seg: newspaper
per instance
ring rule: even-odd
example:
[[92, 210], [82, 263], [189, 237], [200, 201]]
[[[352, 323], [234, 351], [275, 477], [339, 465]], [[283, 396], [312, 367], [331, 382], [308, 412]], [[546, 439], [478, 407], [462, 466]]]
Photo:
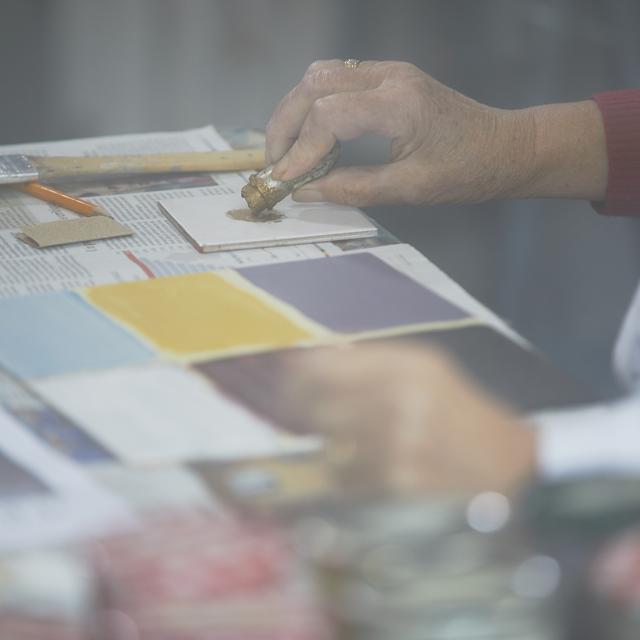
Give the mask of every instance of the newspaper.
[[[346, 250], [359, 250], [396, 240], [382, 237], [372, 243], [365, 241], [335, 243], [329, 242], [204, 254], [199, 253], [169, 221], [161, 211], [156, 201], [237, 192], [247, 176], [236, 173], [218, 173], [135, 177], [93, 183], [85, 181], [58, 185], [61, 189], [98, 203], [119, 221], [136, 230], [132, 237], [39, 250], [18, 241], [14, 235], [23, 225], [72, 218], [76, 215], [54, 205], [45, 203], [7, 187], [0, 187], [0, 298], [125, 281], [137, 280], [247, 265], [337, 255]], [[230, 146], [212, 126], [184, 131], [114, 136], [65, 141], [0, 147], [0, 153], [25, 153], [37, 155], [81, 155], [222, 150]], [[408, 245], [391, 244], [377, 249], [380, 257], [462, 307], [479, 316], [512, 338], [521, 341], [503, 322], [465, 292], [426, 258]]]
[[[210, 174], [173, 174], [128, 177], [100, 182], [78, 181], [55, 185], [61, 190], [99, 204], [117, 220], [136, 231], [131, 237], [39, 250], [20, 242], [14, 235], [23, 227], [31, 224], [74, 218], [75, 214], [55, 205], [40, 201], [6, 186], [0, 189], [0, 298], [73, 288], [244, 265], [336, 254], [342, 252], [332, 243], [327, 243], [237, 251], [208, 255], [199, 254], [158, 208], [157, 201], [237, 192], [244, 183], [244, 177], [236, 172]], [[212, 126], [179, 132], [150, 133], [0, 147], [0, 154], [21, 153], [36, 155], [98, 155], [222, 150], [230, 147]]]

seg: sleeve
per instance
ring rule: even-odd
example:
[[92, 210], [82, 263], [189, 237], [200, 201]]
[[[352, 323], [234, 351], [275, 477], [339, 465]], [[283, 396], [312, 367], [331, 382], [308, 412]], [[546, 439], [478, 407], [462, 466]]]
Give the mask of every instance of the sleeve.
[[611, 404], [601, 404], [573, 410], [557, 411], [535, 415], [531, 420], [537, 432], [538, 468], [540, 476], [554, 481], [572, 476], [594, 473], [640, 473], [640, 395], [638, 394]]
[[605, 215], [619, 215], [640, 216], [640, 89], [630, 89], [596, 94], [593, 97], [602, 115], [606, 139], [608, 162], [608, 181], [605, 201], [601, 203], [594, 203], [595, 210]]

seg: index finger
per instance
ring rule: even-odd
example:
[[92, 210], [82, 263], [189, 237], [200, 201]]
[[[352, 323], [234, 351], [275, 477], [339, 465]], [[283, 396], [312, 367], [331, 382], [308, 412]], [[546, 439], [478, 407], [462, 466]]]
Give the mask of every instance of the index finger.
[[330, 150], [338, 140], [351, 140], [366, 134], [374, 134], [390, 139], [400, 138], [405, 121], [397, 116], [396, 94], [392, 91], [377, 88], [371, 90], [331, 94], [315, 101], [307, 114], [298, 137], [286, 154], [273, 168], [272, 175], [274, 179], [289, 180], [306, 172], [316, 165]]
[[370, 61], [361, 62], [356, 69], [347, 68], [341, 59], [314, 62], [307, 70], [300, 83], [289, 92], [278, 104], [266, 127], [266, 140], [267, 160], [270, 164], [280, 159], [293, 144], [311, 107], [316, 100], [331, 94], [373, 88], [379, 85], [382, 79], [380, 72], [381, 63]]

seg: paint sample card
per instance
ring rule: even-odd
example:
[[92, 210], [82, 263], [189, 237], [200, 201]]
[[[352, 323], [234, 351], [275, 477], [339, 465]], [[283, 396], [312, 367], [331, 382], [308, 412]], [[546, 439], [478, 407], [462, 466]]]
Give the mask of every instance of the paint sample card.
[[15, 379], [5, 372], [0, 370], [0, 405], [10, 414], [27, 430], [50, 447], [68, 458], [80, 463], [87, 463], [104, 462], [112, 460], [113, 456], [93, 438], [66, 417], [47, 404], [33, 392], [33, 390]]
[[155, 355], [133, 336], [93, 308], [75, 293], [63, 292], [0, 300], [0, 364], [18, 376], [26, 379], [78, 371], [107, 368], [129, 364], [137, 364], [151, 360]]
[[303, 358], [308, 349], [300, 350], [287, 349], [199, 363], [193, 365], [194, 369], [211, 380], [228, 398], [246, 407], [276, 428], [282, 428], [291, 433], [304, 433], [305, 425], [299, 422], [300, 416], [291, 412], [289, 405], [284, 399], [290, 374], [287, 363], [299, 356]]
[[362, 238], [377, 235], [377, 227], [360, 211], [353, 207], [322, 203], [305, 204], [293, 202], [290, 197], [278, 204], [277, 209], [255, 215], [247, 208], [247, 204], [239, 194], [232, 194], [160, 201], [159, 206], [199, 250], [204, 252], [285, 245]]
[[313, 337], [310, 332], [249, 291], [236, 286], [218, 274], [203, 273], [182, 276], [96, 287], [86, 291], [86, 298], [111, 317], [130, 328], [162, 352], [179, 357], [187, 357], [210, 353], [257, 348], [270, 348], [295, 344]]
[[[406, 346], [436, 348], [449, 354], [472, 379], [489, 394], [521, 412], [530, 412], [553, 408], [565, 408], [596, 401], [593, 393], [584, 389], [557, 369], [534, 350], [525, 348], [491, 328], [484, 326], [473, 326], [445, 330], [429, 331], [365, 340], [351, 343], [355, 350], [358, 346], [381, 342]], [[319, 349], [332, 350], [336, 347], [327, 346], [308, 349], [288, 349], [248, 355], [240, 357], [198, 363], [194, 368], [213, 381], [216, 386], [231, 399], [243, 405], [269, 423], [292, 433], [304, 433], [306, 428], [304, 417], [289, 407], [287, 393], [292, 365], [296, 366], [298, 360]]]
[[555, 408], [565, 408], [594, 402], [604, 398], [597, 398], [592, 391], [582, 387], [534, 350], [525, 348], [489, 327], [477, 326], [445, 331], [430, 331], [386, 339], [398, 343], [423, 344], [431, 348], [435, 347], [446, 352], [456, 360], [475, 381], [489, 393], [522, 412], [529, 412]]
[[317, 447], [316, 438], [299, 438], [277, 430], [242, 406], [230, 401], [203, 377], [182, 367], [165, 364], [157, 364], [144, 367], [122, 369], [48, 379], [37, 383], [36, 388], [49, 402], [83, 426], [92, 436], [124, 461], [133, 464], [149, 464], [170, 463], [203, 458], [229, 460], [250, 456], [273, 455], [308, 450]]
[[336, 332], [351, 333], [381, 330], [400, 326], [432, 323], [439, 324], [454, 322], [467, 318], [468, 314], [369, 253], [361, 253], [321, 259], [243, 268], [237, 271], [250, 282], [289, 304], [313, 320]]

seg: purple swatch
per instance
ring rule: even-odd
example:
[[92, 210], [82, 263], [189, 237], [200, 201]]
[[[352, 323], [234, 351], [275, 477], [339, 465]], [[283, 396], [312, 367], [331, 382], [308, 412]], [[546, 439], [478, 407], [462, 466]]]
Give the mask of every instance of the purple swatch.
[[388, 265], [372, 254], [360, 253], [326, 258], [242, 268], [237, 270], [250, 282], [296, 308], [310, 318], [336, 332], [350, 333], [377, 330], [406, 325], [452, 321], [467, 318], [468, 314]]

